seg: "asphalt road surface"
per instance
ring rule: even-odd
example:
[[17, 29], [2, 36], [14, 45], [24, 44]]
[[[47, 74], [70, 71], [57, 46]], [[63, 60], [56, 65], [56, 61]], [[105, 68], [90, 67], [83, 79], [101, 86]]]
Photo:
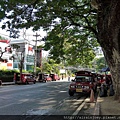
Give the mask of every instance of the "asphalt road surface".
[[68, 94], [68, 90], [70, 82], [69, 82], [66, 80], [61, 80], [59, 81], [55, 81], [44, 83], [40, 83], [25, 85], [15, 85], [1, 86], [0, 89], [0, 115], [73, 115], [77, 114], [76, 111], [81, 104], [82, 104], [86, 97], [85, 96], [81, 96], [75, 95], [74, 97], [70, 97]]

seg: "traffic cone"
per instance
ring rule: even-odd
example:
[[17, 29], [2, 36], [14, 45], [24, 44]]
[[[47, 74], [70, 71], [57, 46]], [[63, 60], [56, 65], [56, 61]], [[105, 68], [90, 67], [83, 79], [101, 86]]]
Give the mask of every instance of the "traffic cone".
[[95, 101], [93, 89], [91, 89], [90, 97], [90, 101], [91, 103]]

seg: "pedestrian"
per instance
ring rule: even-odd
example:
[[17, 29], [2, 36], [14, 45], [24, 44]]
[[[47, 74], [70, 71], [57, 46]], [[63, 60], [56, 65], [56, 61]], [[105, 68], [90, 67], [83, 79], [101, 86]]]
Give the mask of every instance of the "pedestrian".
[[62, 81], [63, 79], [63, 73], [62, 75]]
[[105, 82], [101, 84], [100, 91], [100, 97], [106, 97], [107, 95], [107, 87]]
[[109, 89], [109, 88], [112, 83], [112, 81], [111, 76], [106, 76], [106, 81], [107, 89]]
[[70, 81], [70, 76], [68, 76], [68, 81]]

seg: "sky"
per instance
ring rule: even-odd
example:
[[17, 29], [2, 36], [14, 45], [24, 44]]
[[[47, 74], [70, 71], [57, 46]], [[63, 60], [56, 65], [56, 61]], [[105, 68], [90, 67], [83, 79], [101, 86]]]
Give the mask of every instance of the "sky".
[[[20, 38], [25, 39], [23, 38], [30, 40], [35, 40], [36, 39], [34, 35], [36, 34], [36, 33], [40, 35], [38, 38], [39, 39], [40, 39], [47, 35], [47, 33], [46, 32], [42, 30], [34, 32], [32, 31], [32, 27], [31, 29], [27, 29], [26, 31], [26, 29], [22, 29], [20, 32], [20, 37], [18, 38], [22, 39]], [[7, 31], [0, 28], [0, 36], [2, 36], [6, 38], [10, 39], [9, 35], [9, 31], [8, 33]], [[12, 37], [11, 39], [13, 39]]]
[[[34, 32], [32, 31], [32, 27], [31, 29], [26, 29], [28, 30], [22, 29], [20, 32], [20, 37], [16, 39], [28, 39], [26, 40], [30, 41], [31, 44], [35, 45], [35, 42], [32, 40], [36, 40], [36, 38], [34, 35], [36, 35], [36, 32], [39, 36], [37, 39], [37, 40], [41, 40], [41, 39], [47, 35], [47, 33], [46, 32], [42, 30]], [[9, 37], [9, 32], [7, 32], [7, 31], [0, 28], [0, 36], [1, 36], [9, 40], [10, 40], [14, 39]], [[48, 54], [48, 52], [47, 51], [43, 51], [43, 56], [47, 56]], [[38, 41], [37, 43], [37, 47], [38, 46], [42, 44], [43, 44], [45, 43], [41, 42]], [[1, 25], [3, 23], [0, 23], [0, 27]]]
[[[22, 39], [26, 39], [31, 40], [31, 41], [36, 39], [34, 35], [36, 34], [36, 32], [38, 33], [37, 34], [41, 35], [37, 38], [40, 39], [47, 35], [47, 33], [41, 29], [40, 30], [35, 32], [32, 31], [32, 27], [28, 29], [26, 29], [24, 28], [20, 30], [20, 37], [18, 38]], [[4, 30], [1, 28], [2, 26], [6, 21], [6, 19], [5, 19], [1, 21], [0, 24], [0, 36], [2, 36], [9, 39], [11, 38], [9, 37], [10, 35], [9, 31], [6, 31], [4, 28]], [[12, 37], [11, 39], [13, 39]]]

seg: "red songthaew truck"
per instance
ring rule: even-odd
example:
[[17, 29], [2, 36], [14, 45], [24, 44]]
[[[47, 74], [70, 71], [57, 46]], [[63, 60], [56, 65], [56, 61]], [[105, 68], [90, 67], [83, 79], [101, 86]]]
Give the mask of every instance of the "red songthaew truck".
[[83, 70], [76, 72], [75, 75], [75, 79], [71, 81], [73, 82], [69, 85], [69, 91], [68, 92], [70, 96], [72, 96], [76, 93], [89, 94], [90, 94], [91, 89], [96, 92], [97, 88], [97, 84], [95, 80], [95, 75], [91, 73], [93, 72], [85, 71], [81, 71]]
[[50, 74], [50, 76], [52, 79], [52, 81], [60, 80], [60, 77], [56, 74]]

